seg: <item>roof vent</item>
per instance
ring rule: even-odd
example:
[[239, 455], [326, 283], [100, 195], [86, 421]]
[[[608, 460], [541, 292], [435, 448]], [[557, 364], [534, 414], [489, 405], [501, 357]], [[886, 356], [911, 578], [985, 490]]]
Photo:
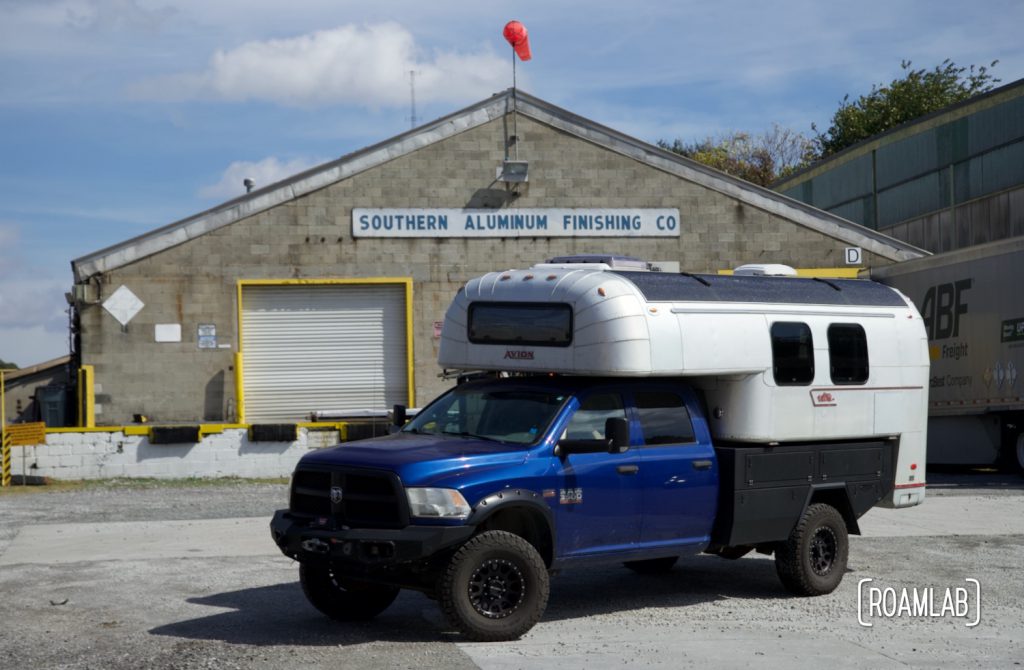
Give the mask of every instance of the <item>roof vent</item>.
[[773, 276], [796, 277], [798, 273], [795, 269], [789, 266], [781, 264], [745, 264], [735, 269], [733, 273], [736, 276]]
[[576, 254], [578, 255], [561, 256], [552, 258], [540, 265], [555, 265], [559, 266], [572, 265], [599, 265], [607, 269], [623, 271], [652, 271], [656, 268], [650, 262], [628, 256], [604, 254]]

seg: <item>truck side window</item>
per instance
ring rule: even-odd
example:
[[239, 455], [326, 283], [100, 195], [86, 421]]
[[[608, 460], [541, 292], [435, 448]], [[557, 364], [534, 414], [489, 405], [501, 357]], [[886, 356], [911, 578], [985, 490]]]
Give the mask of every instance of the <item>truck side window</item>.
[[810, 329], [807, 324], [798, 322], [776, 322], [771, 325], [771, 337], [773, 361], [773, 375], [777, 385], [809, 385], [814, 377], [813, 341]]
[[674, 444], [694, 442], [695, 436], [690, 416], [682, 398], [677, 393], [656, 391], [648, 392], [644, 391], [635, 393], [637, 410], [646, 445]]
[[563, 437], [569, 439], [600, 439], [605, 437], [605, 423], [608, 418], [626, 418], [623, 403], [621, 397], [618, 393], [595, 393], [586, 398], [571, 419]]
[[850, 384], [862, 384], [867, 381], [869, 374], [869, 367], [866, 337], [863, 327], [858, 324], [831, 324], [828, 328], [827, 333], [830, 361], [830, 373], [832, 382], [837, 385]]

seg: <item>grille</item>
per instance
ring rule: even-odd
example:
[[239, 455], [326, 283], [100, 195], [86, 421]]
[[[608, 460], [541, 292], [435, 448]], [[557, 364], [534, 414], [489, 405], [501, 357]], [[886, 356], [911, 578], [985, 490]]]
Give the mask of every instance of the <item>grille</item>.
[[[347, 469], [343, 470], [297, 470], [293, 478], [290, 507], [292, 514], [331, 519], [337, 527], [342, 525], [355, 528], [399, 528], [407, 525], [408, 519], [402, 486], [395, 475], [389, 473]], [[335, 486], [342, 490], [342, 499], [338, 502], [331, 502], [331, 491]]]

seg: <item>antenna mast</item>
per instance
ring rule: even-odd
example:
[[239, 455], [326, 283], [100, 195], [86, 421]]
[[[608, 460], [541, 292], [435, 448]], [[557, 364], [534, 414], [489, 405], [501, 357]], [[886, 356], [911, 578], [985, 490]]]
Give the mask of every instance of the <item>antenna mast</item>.
[[409, 70], [410, 86], [411, 110], [410, 123], [411, 121], [411, 128], [415, 128], [417, 124], [415, 91], [415, 70]]

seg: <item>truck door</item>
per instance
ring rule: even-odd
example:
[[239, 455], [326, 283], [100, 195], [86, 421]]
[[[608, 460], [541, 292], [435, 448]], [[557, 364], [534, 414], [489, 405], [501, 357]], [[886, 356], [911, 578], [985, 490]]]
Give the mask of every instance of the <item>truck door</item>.
[[648, 544], [706, 543], [709, 539], [717, 507], [718, 475], [717, 462], [706, 426], [701, 420], [695, 427], [693, 418], [702, 416], [692, 392], [669, 388], [637, 391], [632, 395], [644, 443], [636, 450], [641, 452], [639, 479], [644, 490], [641, 543]]
[[[600, 552], [634, 548], [640, 537], [641, 485], [638, 475], [640, 453], [633, 448], [622, 454], [596, 453], [574, 453], [555, 460], [557, 488], [552, 505], [556, 514], [558, 528], [557, 541], [559, 556], [579, 556]], [[618, 391], [596, 390], [583, 397], [579, 407], [567, 423], [563, 437], [570, 439], [593, 439], [603, 437], [606, 419], [618, 417], [626, 418], [622, 395]]]

